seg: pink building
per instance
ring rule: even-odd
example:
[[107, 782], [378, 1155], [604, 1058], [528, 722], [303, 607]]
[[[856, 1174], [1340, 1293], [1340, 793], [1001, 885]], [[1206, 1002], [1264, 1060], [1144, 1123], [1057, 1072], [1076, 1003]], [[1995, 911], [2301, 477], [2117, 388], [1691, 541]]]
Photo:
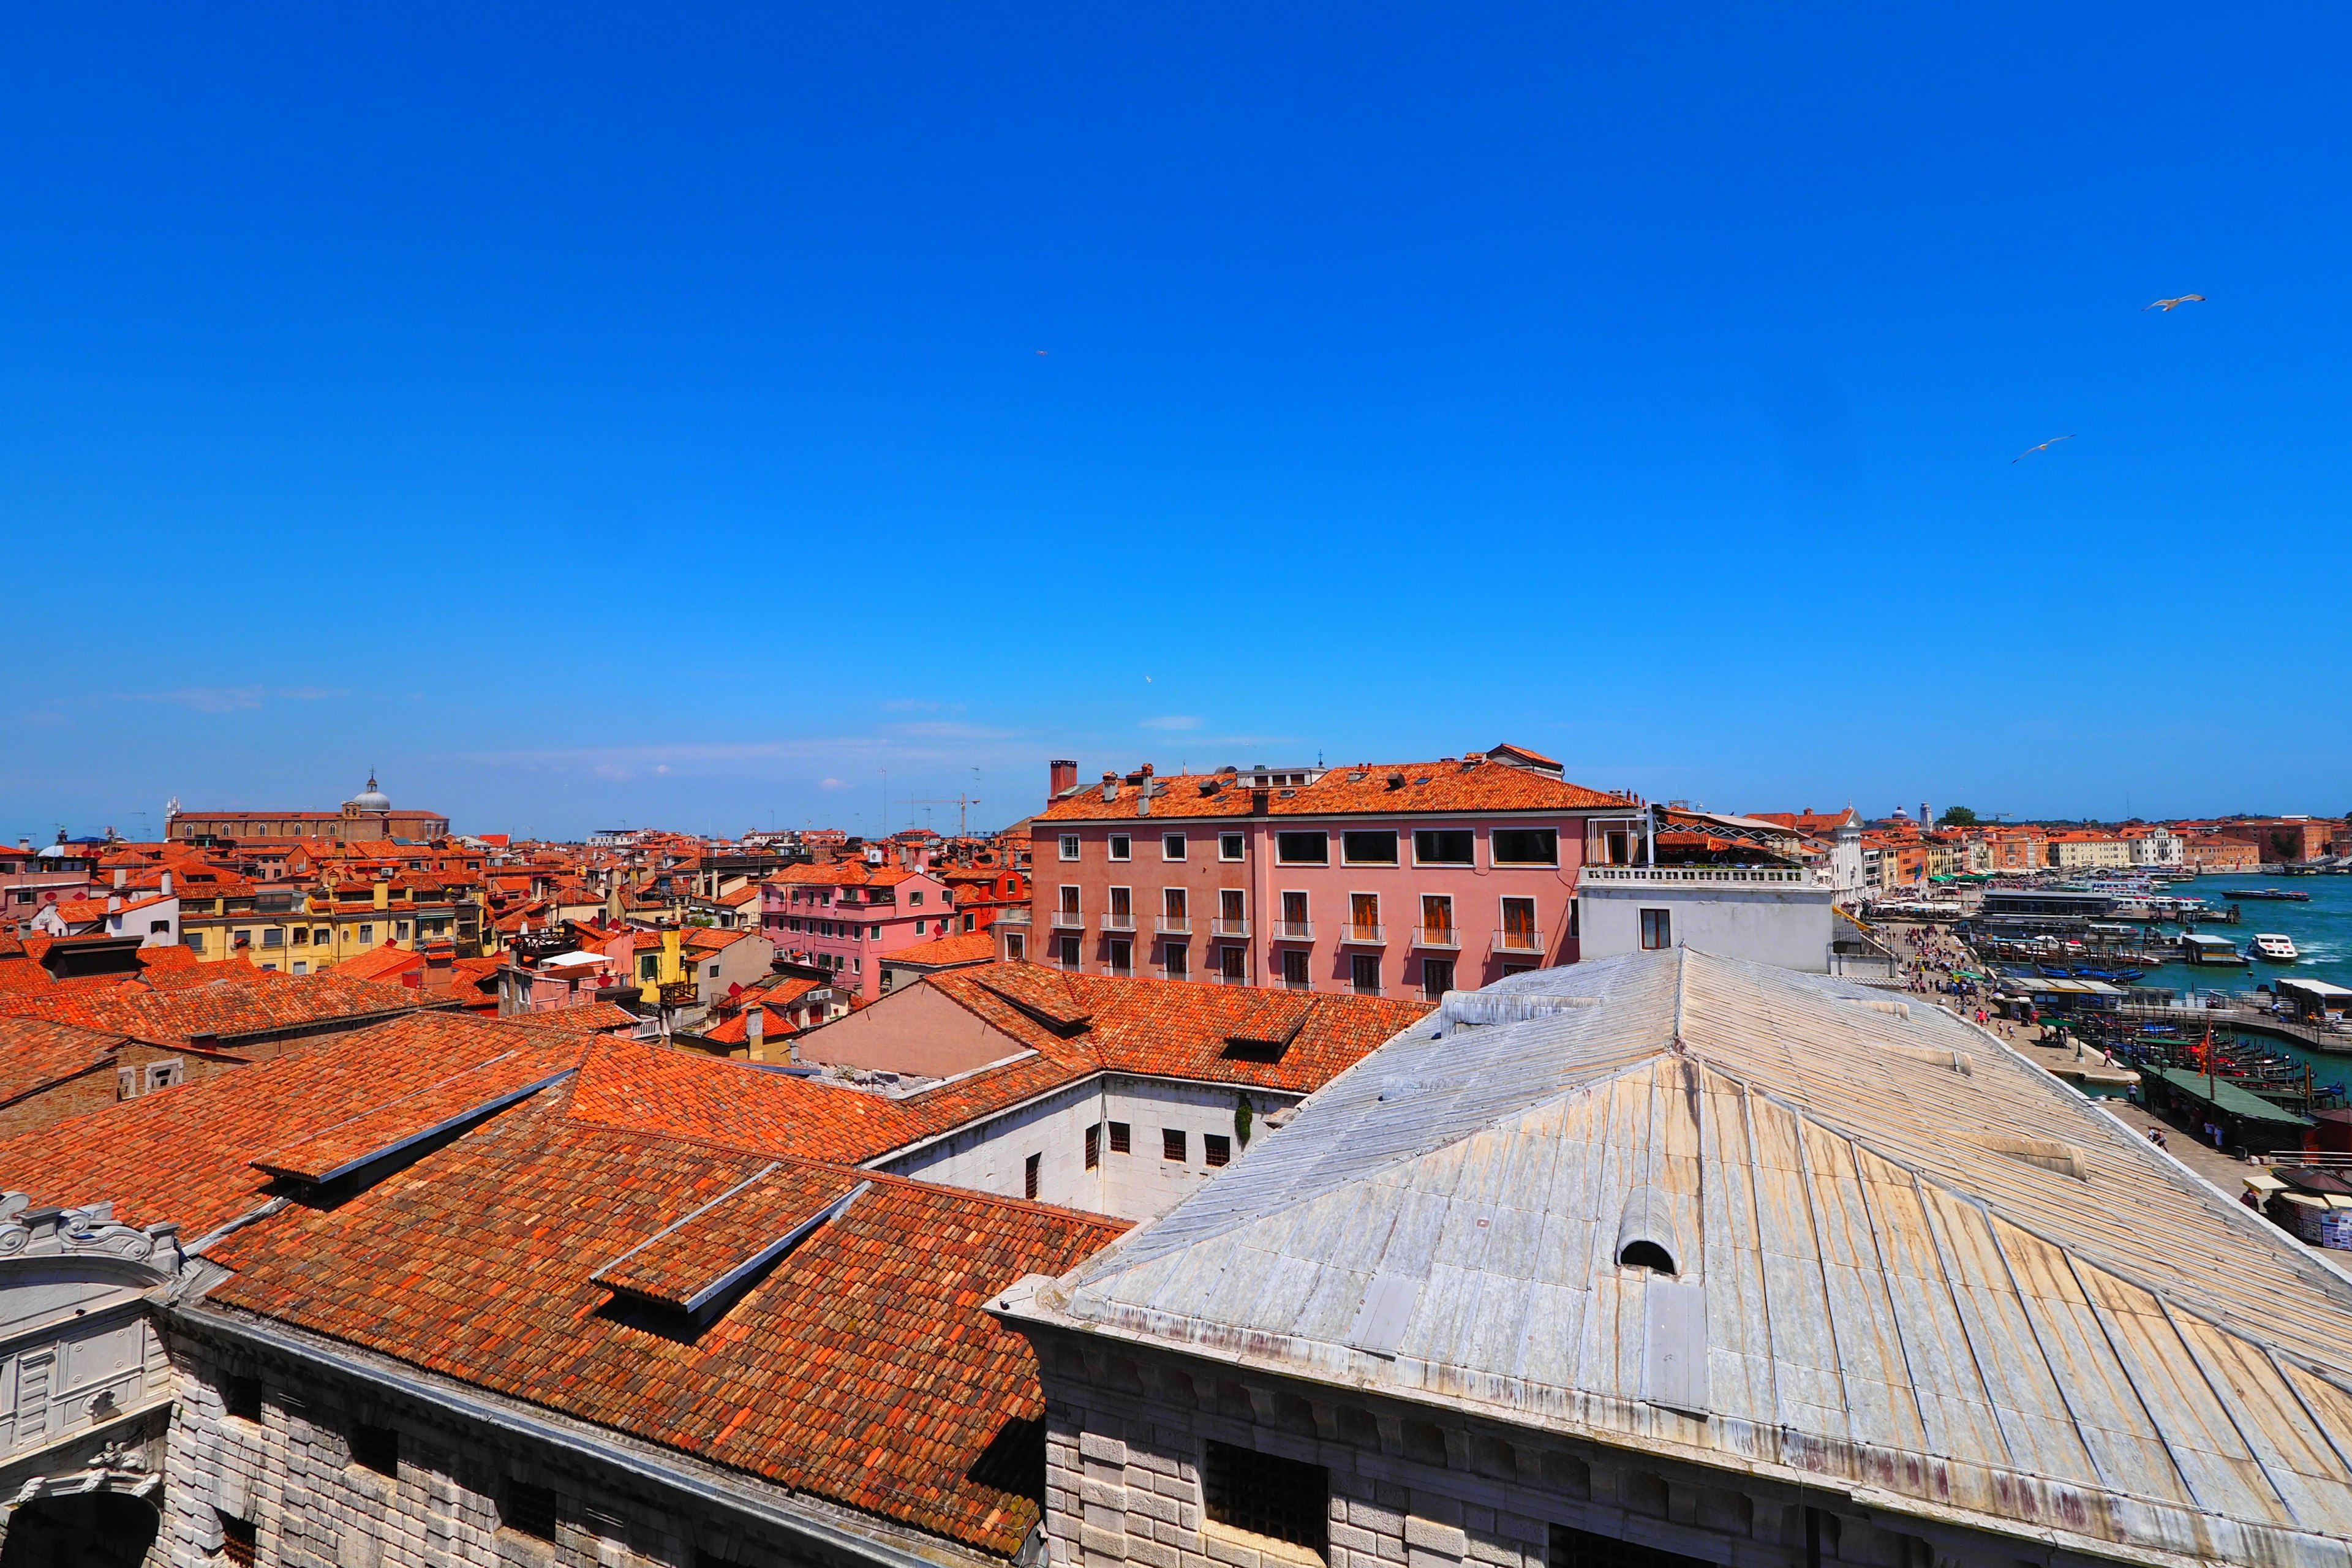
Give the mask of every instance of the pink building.
[[12, 851], [0, 847], [0, 931], [28, 930], [28, 922], [44, 909], [64, 900], [86, 898], [91, 889], [92, 861], [81, 847], [61, 842], [52, 849], [37, 853], [26, 841]]
[[1079, 787], [1074, 763], [1054, 763], [1050, 805], [1032, 822], [1034, 896], [1029, 929], [1004, 928], [1005, 953], [1076, 971], [1436, 999], [1447, 989], [1473, 989], [1510, 973], [1577, 961], [1575, 894], [1580, 867], [1591, 860], [1628, 864], [1638, 858], [1645, 816], [1639, 801], [1565, 782], [1560, 764], [1516, 746], [1434, 762], [1332, 768], [1263, 767], [1158, 779], [1150, 766]]
[[956, 912], [948, 885], [929, 869], [877, 867], [856, 861], [790, 867], [761, 883], [761, 930], [782, 957], [831, 970], [841, 986], [869, 1001], [882, 994], [882, 959], [903, 949], [950, 933]]

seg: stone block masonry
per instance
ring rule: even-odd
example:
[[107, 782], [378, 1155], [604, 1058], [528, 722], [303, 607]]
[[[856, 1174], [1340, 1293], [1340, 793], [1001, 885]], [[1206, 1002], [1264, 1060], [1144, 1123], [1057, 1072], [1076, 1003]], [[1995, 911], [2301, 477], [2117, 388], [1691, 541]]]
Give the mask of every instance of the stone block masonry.
[[[1958, 1531], [1937, 1541], [1883, 1525], [1841, 1493], [1808, 1490], [1652, 1453], [1496, 1423], [1449, 1409], [1409, 1406], [1369, 1393], [1342, 1404], [1339, 1391], [1150, 1349], [1053, 1335], [1040, 1342], [1041, 1371], [1048, 1391], [1046, 1555], [1055, 1568], [1138, 1563], [1154, 1568], [1560, 1568], [1579, 1552], [1577, 1531], [1732, 1568], [1804, 1568], [1807, 1508], [1815, 1509], [1824, 1568], [2018, 1568], [2020, 1543]], [[1322, 1468], [1326, 1542], [1322, 1552], [1208, 1517], [1200, 1472], [1211, 1441]]]
[[[261, 1568], [875, 1568], [876, 1558], [927, 1559], [947, 1568], [1005, 1568], [1004, 1561], [906, 1531], [896, 1551], [877, 1538], [875, 1556], [834, 1549], [700, 1496], [673, 1490], [518, 1430], [489, 1427], [453, 1410], [310, 1363], [184, 1331], [173, 1336], [179, 1394], [165, 1446], [164, 1516], [152, 1568], [220, 1568], [230, 1531], [249, 1525]], [[835, 1525], [873, 1537], [885, 1533], [875, 1522], [843, 1511]]]

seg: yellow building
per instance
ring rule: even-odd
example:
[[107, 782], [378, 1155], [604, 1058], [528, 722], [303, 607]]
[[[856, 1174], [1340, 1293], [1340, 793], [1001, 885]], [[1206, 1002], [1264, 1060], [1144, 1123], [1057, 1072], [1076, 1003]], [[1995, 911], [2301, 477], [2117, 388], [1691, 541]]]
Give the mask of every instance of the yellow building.
[[322, 885], [306, 891], [265, 888], [183, 900], [182, 941], [205, 963], [243, 958], [262, 968], [298, 974], [324, 971], [341, 960], [390, 946], [406, 950], [442, 941], [466, 947], [478, 943], [481, 928], [478, 901], [438, 889], [370, 878]]

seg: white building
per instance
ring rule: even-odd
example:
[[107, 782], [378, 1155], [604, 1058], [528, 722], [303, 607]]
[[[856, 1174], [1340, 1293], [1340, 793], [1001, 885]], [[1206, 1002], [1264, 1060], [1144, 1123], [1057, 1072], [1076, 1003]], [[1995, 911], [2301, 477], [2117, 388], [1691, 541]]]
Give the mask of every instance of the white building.
[[1646, 951], [1688, 947], [1710, 953], [1814, 973], [1829, 972], [1833, 908], [1841, 893], [1830, 874], [1802, 866], [1699, 866], [1585, 867], [1580, 871], [1577, 900], [1581, 957], [1587, 962]]
[[2185, 847], [2182, 838], [2166, 826], [2158, 826], [2142, 832], [2135, 831], [2127, 838], [2132, 866], [2141, 868], [2179, 868], [2185, 864]]

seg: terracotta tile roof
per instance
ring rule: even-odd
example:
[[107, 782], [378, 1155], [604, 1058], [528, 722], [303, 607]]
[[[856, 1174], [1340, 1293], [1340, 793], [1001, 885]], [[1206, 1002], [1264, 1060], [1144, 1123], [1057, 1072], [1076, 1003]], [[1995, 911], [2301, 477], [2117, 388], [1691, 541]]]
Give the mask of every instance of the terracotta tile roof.
[[126, 1038], [121, 1035], [26, 1017], [0, 1017], [0, 1104], [8, 1103], [110, 1061]]
[[[0, 991], [0, 1013], [36, 1016], [130, 1035], [160, 1045], [180, 1045], [197, 1036], [213, 1036], [232, 1050], [237, 1037], [278, 1031], [307, 1024], [417, 1009], [422, 1004], [417, 993], [404, 987], [341, 978], [332, 971], [311, 976], [196, 972], [184, 983], [166, 990], [139, 984], [91, 990]], [[215, 964], [208, 971], [226, 971], [226, 965]]]
[[[1312, 784], [1266, 790], [1266, 816], [1274, 818], [1330, 815], [1395, 815], [1428, 812], [1527, 812], [1581, 809], [1628, 805], [1626, 797], [1585, 788], [1540, 771], [1491, 759], [1466, 757], [1455, 762], [1382, 763], [1328, 770]], [[1156, 779], [1149, 816], [1140, 815], [1141, 785], [1119, 783], [1114, 798], [1107, 803], [1095, 784], [1052, 803], [1037, 818], [1042, 822], [1130, 819], [1146, 822], [1251, 816], [1254, 792], [1245, 774], [1182, 774]]]
[[918, 943], [884, 955], [880, 962], [888, 964], [956, 965], [991, 961], [996, 956], [994, 937], [983, 930], [950, 935]]
[[203, 967], [203, 961], [191, 950], [181, 944], [142, 948], [137, 954], [142, 976], [152, 979], [168, 973], [191, 973]]
[[1310, 1093], [1431, 1010], [1428, 1005], [1412, 1001], [1064, 973], [1020, 962], [998, 963], [929, 974], [921, 981], [1035, 1054], [890, 1102], [906, 1121], [876, 1123], [873, 1134], [889, 1137], [911, 1121], [914, 1135], [871, 1147], [867, 1158], [942, 1132], [1104, 1070]]
[[871, 879], [868, 869], [861, 861], [846, 860], [824, 865], [806, 864], [785, 867], [763, 879], [766, 884], [782, 886], [864, 886]]
[[335, 963], [332, 973], [349, 979], [373, 980], [403, 973], [413, 968], [422, 969], [424, 961], [420, 954], [393, 947], [385, 947]]
[[165, 895], [157, 895], [125, 899], [119, 910], [110, 908], [110, 894], [76, 900], [58, 900], [54, 906], [60, 919], [71, 923], [102, 921], [111, 913], [128, 913], [165, 900]]
[[[730, 1045], [748, 1043], [750, 1037], [749, 1024], [754, 1008], [747, 1006], [717, 1025], [698, 1031], [701, 1039], [714, 1043]], [[763, 1036], [779, 1038], [798, 1032], [799, 1027], [788, 1016], [773, 1007], [762, 1005], [757, 1007], [762, 1017]]]
[[[329, 1048], [285, 1056], [200, 1081], [127, 1100], [0, 1142], [0, 1170], [9, 1186], [30, 1193], [37, 1202], [69, 1205], [112, 1201], [119, 1218], [136, 1226], [174, 1219], [189, 1241], [261, 1204], [271, 1178], [248, 1163], [297, 1140], [365, 1113], [392, 1096], [530, 1045], [530, 1037], [461, 1013], [418, 1014], [339, 1039]], [[540, 1053], [558, 1068], [577, 1060], [583, 1043], [572, 1036], [551, 1035]]]
[[857, 1175], [838, 1167], [771, 1162], [748, 1180], [595, 1270], [591, 1278], [606, 1288], [684, 1310], [696, 1310], [735, 1272], [756, 1261], [764, 1251], [810, 1224], [865, 1184]]
[[[1029, 1346], [979, 1311], [989, 1293], [1028, 1273], [1063, 1273], [1118, 1237], [1117, 1222], [878, 1176], [846, 1209], [816, 1228], [699, 1330], [644, 1326], [595, 1279], [602, 1268], [668, 1295], [845, 1180], [843, 1173], [791, 1163], [767, 1175], [755, 1203], [688, 1217], [762, 1173], [769, 1155], [595, 1125], [562, 1110], [584, 1084], [551, 1090], [328, 1212], [292, 1208], [220, 1244], [214, 1255], [235, 1273], [208, 1293], [211, 1305], [256, 1312], [1000, 1555], [1012, 1555], [1039, 1515], [1036, 1503], [991, 1477], [990, 1452], [1033, 1443], [1045, 1410]], [[688, 1223], [645, 1252], [624, 1257], [684, 1219]], [[726, 1064], [688, 1058], [698, 1072], [726, 1072]]]
[[634, 1030], [640, 1021], [636, 1016], [614, 1002], [593, 1001], [560, 1007], [541, 1009], [504, 1016], [497, 1019], [500, 1024], [527, 1028], [567, 1031], [576, 1034], [601, 1034]]
[[506, 1104], [547, 1085], [554, 1076], [568, 1070], [566, 1063], [550, 1061], [539, 1040], [527, 1036], [518, 1039], [509, 1052], [462, 1067], [446, 1076], [390, 1097], [353, 1116], [306, 1133], [254, 1157], [250, 1163], [267, 1173], [314, 1183], [328, 1182], [361, 1162]]
[[743, 998], [755, 997], [772, 1006], [787, 1005], [826, 985], [827, 982], [797, 975], [772, 975], [755, 982], [745, 988]]
[[721, 1142], [770, 1154], [854, 1163], [919, 1139], [928, 1129], [927, 1120], [886, 1097], [690, 1052], [606, 1037], [593, 1042], [585, 1056], [581, 1078], [568, 1097], [572, 1117], [628, 1130]]

